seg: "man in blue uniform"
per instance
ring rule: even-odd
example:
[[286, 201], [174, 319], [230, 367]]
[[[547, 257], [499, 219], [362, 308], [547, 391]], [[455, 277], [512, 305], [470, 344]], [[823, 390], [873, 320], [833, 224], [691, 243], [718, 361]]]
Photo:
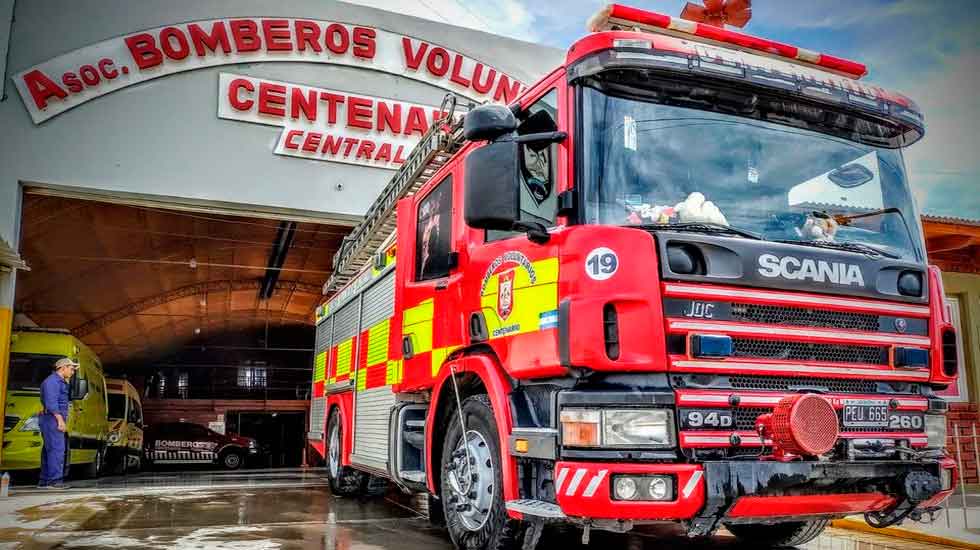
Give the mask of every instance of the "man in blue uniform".
[[67, 427], [69, 398], [69, 381], [79, 364], [68, 358], [61, 358], [54, 364], [54, 372], [43, 381], [40, 389], [41, 401], [44, 409], [39, 419], [39, 425], [43, 441], [39, 487], [46, 488], [66, 488], [63, 482], [68, 439]]

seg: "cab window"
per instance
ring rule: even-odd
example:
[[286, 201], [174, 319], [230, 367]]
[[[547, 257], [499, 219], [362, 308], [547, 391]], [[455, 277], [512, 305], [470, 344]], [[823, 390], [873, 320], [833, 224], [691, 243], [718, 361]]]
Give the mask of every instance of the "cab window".
[[128, 399], [128, 422], [140, 424], [142, 423], [142, 415], [139, 403], [132, 399]]
[[[557, 175], [558, 144], [531, 144], [520, 144], [519, 158], [520, 162], [520, 200], [521, 220], [540, 223], [547, 227], [555, 226], [557, 214], [557, 194], [555, 190]], [[553, 89], [529, 106], [523, 114], [516, 134], [521, 135], [554, 131], [558, 130], [558, 97], [557, 90]], [[486, 233], [488, 241], [506, 238], [524, 233], [509, 231], [490, 230]]]
[[417, 214], [416, 257], [416, 281], [422, 281], [448, 277], [451, 267], [452, 178], [451, 174], [441, 181], [419, 204]]
[[126, 413], [127, 399], [123, 394], [111, 393], [108, 396], [108, 408], [107, 417], [111, 420], [118, 420], [126, 418]]

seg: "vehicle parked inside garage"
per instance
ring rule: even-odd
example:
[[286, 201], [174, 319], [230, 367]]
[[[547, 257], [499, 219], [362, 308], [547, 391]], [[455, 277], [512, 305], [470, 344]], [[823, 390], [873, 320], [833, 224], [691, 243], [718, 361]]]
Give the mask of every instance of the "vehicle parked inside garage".
[[95, 353], [67, 331], [56, 329], [35, 329], [19, 329], [12, 336], [10, 363], [10, 375], [7, 390], [4, 430], [3, 466], [5, 470], [31, 470], [40, 468], [42, 442], [38, 415], [42, 410], [40, 398], [40, 384], [52, 371], [52, 367], [59, 358], [67, 357], [81, 365], [70, 382], [70, 407], [68, 421], [69, 445], [67, 465], [83, 467], [83, 476], [95, 477], [103, 471], [106, 456], [108, 432], [106, 383], [101, 363]]
[[124, 379], [110, 379], [106, 382], [108, 393], [108, 417], [110, 424], [108, 439], [107, 464], [114, 473], [125, 473], [129, 471], [140, 471], [142, 462], [143, 434], [143, 420], [142, 407], [139, 393], [129, 381]]
[[221, 434], [198, 424], [183, 422], [174, 422], [148, 426], [145, 433], [145, 460], [148, 465], [211, 464], [217, 464], [232, 471], [239, 468], [251, 457], [256, 457], [259, 453], [259, 448], [256, 440], [234, 434]]

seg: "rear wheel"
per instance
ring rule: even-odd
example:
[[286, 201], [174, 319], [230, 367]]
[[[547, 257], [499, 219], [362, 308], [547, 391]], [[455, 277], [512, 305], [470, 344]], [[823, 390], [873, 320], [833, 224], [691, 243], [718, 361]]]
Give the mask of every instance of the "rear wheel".
[[490, 401], [484, 394], [468, 397], [461, 405], [466, 429], [465, 435], [458, 419], [458, 413], [453, 410], [443, 445], [441, 487], [441, 499], [446, 525], [455, 546], [462, 549], [483, 550], [504, 550], [518, 547], [523, 531], [522, 523], [509, 518], [504, 507], [502, 475], [498, 432]]
[[343, 466], [341, 459], [343, 435], [339, 411], [334, 408], [329, 417], [327, 432], [328, 436], [327, 443], [327, 475], [333, 494], [340, 496], [353, 496], [361, 493], [367, 481], [366, 474], [347, 466]]
[[727, 529], [741, 541], [750, 544], [754, 547], [786, 547], [802, 545], [814, 539], [821, 534], [828, 524], [830, 520], [810, 520], [799, 522], [791, 522], [772, 524], [736, 524], [726, 525]]

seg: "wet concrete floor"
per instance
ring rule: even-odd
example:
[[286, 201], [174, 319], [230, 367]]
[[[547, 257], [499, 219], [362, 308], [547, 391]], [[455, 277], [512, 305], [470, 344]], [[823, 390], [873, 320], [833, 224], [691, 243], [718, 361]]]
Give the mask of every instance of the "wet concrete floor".
[[[229, 473], [198, 471], [147, 474], [74, 483], [71, 489], [59, 492], [15, 487], [10, 498], [0, 501], [0, 549], [84, 549], [277, 550], [281, 549], [390, 550], [452, 549], [447, 536], [441, 529], [430, 527], [426, 519], [403, 503], [384, 498], [365, 500], [332, 497], [322, 470], [288, 470], [259, 470]], [[580, 530], [569, 529], [546, 532], [539, 548], [568, 550], [593, 549], [721, 550], [738, 548], [733, 538], [724, 533], [709, 540], [691, 541], [668, 529], [658, 537], [593, 532], [589, 547], [582, 546]], [[801, 548], [808, 550], [880, 550], [901, 549], [930, 550], [941, 547], [829, 528], [823, 536]]]

